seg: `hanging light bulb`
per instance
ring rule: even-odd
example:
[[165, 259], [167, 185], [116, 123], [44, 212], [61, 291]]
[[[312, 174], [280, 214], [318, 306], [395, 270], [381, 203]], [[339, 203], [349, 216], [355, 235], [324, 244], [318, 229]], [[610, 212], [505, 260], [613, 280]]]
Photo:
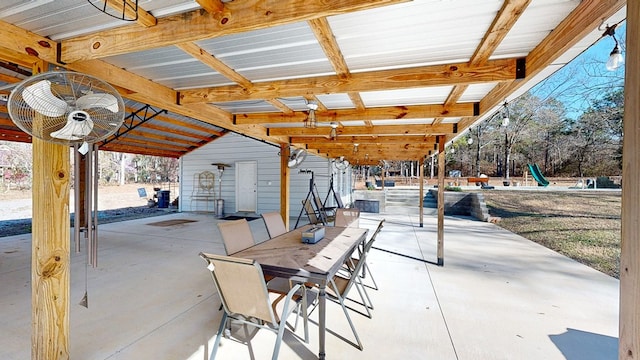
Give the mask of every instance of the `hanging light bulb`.
[[609, 57], [605, 65], [606, 69], [609, 71], [615, 71], [624, 61], [623, 57], [617, 44], [616, 44]]
[[318, 106], [316, 103], [310, 102], [311, 103], [307, 103], [307, 108], [309, 109], [309, 113], [307, 117], [304, 121], [304, 127], [307, 128], [316, 128], [317, 124], [315, 111], [317, 110]]
[[618, 41], [615, 35], [615, 31], [617, 24], [612, 25], [614, 26], [607, 26], [602, 36], [607, 36], [607, 35], [612, 37], [615, 43], [614, 47], [610, 54], [605, 66], [608, 71], [614, 71], [621, 66], [624, 61], [623, 57], [620, 50]]
[[354, 143], [353, 153], [356, 154], [358, 152], [358, 148], [359, 144], [358, 143]]
[[337, 130], [338, 124], [335, 122], [331, 122], [330, 124], [331, 128], [330, 135], [330, 140], [336, 140], [337, 136]]
[[504, 106], [504, 110], [503, 117], [501, 125], [504, 127], [506, 127], [508, 126], [510, 121], [509, 116], [508, 104], [506, 100], [505, 99]]

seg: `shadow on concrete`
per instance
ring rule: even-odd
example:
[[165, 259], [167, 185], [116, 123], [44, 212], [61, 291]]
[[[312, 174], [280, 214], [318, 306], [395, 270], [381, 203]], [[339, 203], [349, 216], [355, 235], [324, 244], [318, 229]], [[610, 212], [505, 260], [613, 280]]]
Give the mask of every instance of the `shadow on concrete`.
[[549, 336], [551, 340], [562, 353], [567, 360], [605, 360], [609, 359], [614, 360], [618, 358], [618, 338], [570, 328], [567, 328], [567, 331], [561, 334]]

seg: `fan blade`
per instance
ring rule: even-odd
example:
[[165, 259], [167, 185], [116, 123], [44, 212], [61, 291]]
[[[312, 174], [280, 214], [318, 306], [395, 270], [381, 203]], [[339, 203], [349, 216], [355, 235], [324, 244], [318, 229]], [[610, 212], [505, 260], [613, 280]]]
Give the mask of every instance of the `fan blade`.
[[43, 80], [32, 85], [25, 87], [22, 93], [22, 97], [29, 106], [37, 112], [45, 116], [54, 117], [58, 117], [64, 115], [67, 109], [67, 104], [65, 101], [58, 98], [51, 92], [51, 82], [48, 80]]
[[86, 109], [99, 107], [100, 108], [105, 108], [109, 110], [114, 113], [117, 113], [119, 108], [118, 103], [116, 97], [110, 94], [104, 93], [98, 93], [96, 94], [93, 93], [82, 96], [76, 100], [76, 107], [79, 109]]
[[80, 140], [89, 134], [90, 134], [93, 128], [93, 122], [87, 113], [80, 111], [75, 111], [70, 113], [67, 119], [67, 122], [63, 128], [57, 131], [50, 133], [51, 137], [59, 139], [73, 141]]

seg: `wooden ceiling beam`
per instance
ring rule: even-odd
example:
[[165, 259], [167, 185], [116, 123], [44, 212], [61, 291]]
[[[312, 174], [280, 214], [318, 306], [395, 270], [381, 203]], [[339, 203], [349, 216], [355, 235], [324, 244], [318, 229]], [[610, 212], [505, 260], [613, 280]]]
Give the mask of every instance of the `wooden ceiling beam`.
[[[626, 0], [611, 0], [605, 1], [585, 0], [580, 2], [574, 10], [542, 41], [526, 56], [526, 79], [530, 79], [540, 73], [550, 64], [600, 25], [604, 19], [608, 19], [620, 10], [626, 5]], [[525, 81], [508, 81], [498, 85], [485, 96], [480, 103], [480, 110], [481, 116], [502, 102], [510, 95], [526, 83]]]
[[[307, 21], [315, 35], [315, 36], [330, 62], [339, 78], [350, 78], [351, 76], [348, 66], [327, 20], [326, 18], [318, 18]], [[364, 109], [365, 107], [364, 103], [359, 93], [355, 92], [349, 92], [347, 94], [356, 108], [357, 109]]]
[[532, 0], [510, 0], [504, 1], [502, 7], [493, 21], [471, 58], [469, 63], [472, 65], [480, 65], [488, 60], [515, 24]]
[[[206, 137], [217, 136], [221, 136], [226, 132], [216, 130], [212, 128], [210, 124], [206, 124], [209, 126], [204, 126], [179, 119], [173, 118], [168, 116], [158, 115], [155, 118], [162, 122], [162, 123], [175, 125], [177, 126], [186, 128], [195, 132], [201, 132], [207, 134]], [[201, 135], [192, 135], [198, 137]]]
[[0, 56], [6, 60], [12, 59], [13, 62], [31, 68], [31, 65], [41, 59], [51, 63], [57, 63], [57, 43], [50, 39], [45, 38], [11, 24], [0, 21], [0, 50]]
[[109, 144], [99, 147], [99, 150], [108, 151], [129, 153], [142, 155], [161, 156], [163, 157], [178, 158], [185, 154], [187, 152], [177, 151], [171, 151], [161, 148], [157, 148], [145, 146], [138, 146], [127, 144], [119, 144], [109, 143]]
[[319, 77], [285, 80], [254, 84], [250, 91], [237, 85], [195, 89], [180, 91], [179, 96], [179, 104], [222, 102], [265, 99], [309, 95], [340, 93], [416, 88], [435, 86], [448, 86], [456, 84], [466, 84], [515, 80], [517, 76], [517, 59], [489, 60], [486, 64], [478, 66], [471, 66], [465, 63], [426, 66], [422, 67], [365, 72], [353, 74], [348, 78], [341, 79], [335, 76], [323, 76]]
[[185, 106], [177, 105], [175, 101], [176, 92], [171, 89], [112, 65], [99, 60], [91, 60], [69, 65], [70, 69], [94, 76], [101, 79], [108, 79], [110, 83], [129, 90], [123, 96], [142, 103], [154, 106], [213, 125], [230, 130], [239, 132], [258, 139], [274, 141], [279, 140], [283, 142], [287, 139], [274, 139], [265, 137], [266, 128], [256, 125], [239, 128], [232, 123], [232, 114], [207, 104], [194, 104]]
[[210, 14], [214, 15], [218, 13], [222, 13], [225, 9], [224, 4], [221, 0], [196, 0], [197, 3]]
[[[363, 109], [363, 110], [352, 109], [321, 111], [316, 111], [316, 120], [319, 122], [336, 122], [386, 120], [426, 119], [436, 117], [455, 117], [474, 116], [476, 104], [470, 103], [460, 103], [452, 106], [446, 107], [442, 105], [425, 105], [399, 106]], [[307, 117], [307, 112], [294, 112], [290, 114], [272, 113], [262, 113], [240, 114], [235, 115], [234, 123], [237, 125], [250, 124], [302, 123]]]
[[32, 137], [28, 134], [17, 128], [13, 129], [6, 129], [0, 127], [0, 140], [10, 141], [23, 142], [31, 142]]
[[[411, 144], [410, 143], [400, 144], [386, 144], [382, 145], [378, 144], [358, 144], [358, 152], [373, 154], [374, 153], [387, 153], [400, 152], [425, 151], [434, 150], [435, 141], [431, 143]], [[321, 153], [353, 153], [354, 145], [352, 144], [332, 144], [329, 143], [325, 144], [315, 144], [308, 149], [313, 149], [318, 151]]]
[[[353, 136], [379, 136], [384, 135], [388, 136], [397, 135], [442, 135], [454, 133], [454, 124], [440, 124], [438, 125], [380, 125], [371, 127], [359, 126], [350, 126], [337, 129], [338, 135]], [[268, 135], [279, 136], [287, 136], [287, 138], [295, 136], [328, 136], [330, 128], [326, 127], [320, 128], [272, 128], [268, 129]]]
[[[485, 63], [490, 57], [517, 21], [531, 1], [532, 0], [513, 0], [504, 2], [502, 7], [495, 18], [476, 49], [469, 62], [470, 66], [476, 66]], [[457, 103], [467, 89], [469, 85], [455, 85], [445, 102], [445, 106], [450, 106]], [[440, 123], [444, 118], [436, 118], [433, 123]]]
[[400, 136], [338, 136], [335, 140], [331, 140], [327, 137], [292, 137], [289, 139], [291, 144], [305, 144], [313, 146], [315, 144], [331, 143], [336, 144], [349, 144], [353, 145], [354, 143], [363, 144], [386, 144], [409, 143], [418, 144], [431, 143], [436, 141], [435, 136], [413, 135], [404, 135]]
[[250, 88], [252, 85], [251, 81], [238, 73], [223, 62], [221, 61], [212, 54], [206, 51], [196, 44], [192, 42], [187, 42], [185, 43], [175, 44], [175, 46], [204, 64], [245, 88]]
[[[161, 139], [150, 138], [146, 138], [146, 135], [138, 133], [135, 137], [128, 133], [127, 134], [119, 137], [118, 140], [118, 144], [126, 144], [138, 146], [145, 148], [154, 148], [161, 149], [169, 151], [182, 152], [186, 151], [195, 146], [185, 146], [170, 144], [165, 141]], [[104, 146], [106, 147], [113, 142], [110, 137], [104, 145], [100, 144], [100, 149]]]
[[205, 10], [199, 10], [158, 19], [157, 25], [150, 28], [142, 28], [138, 26], [125, 26], [61, 41], [61, 62], [69, 63], [140, 51], [194, 41], [251, 31], [323, 17], [347, 13], [407, 1], [405, 0], [345, 0], [337, 2], [329, 2], [322, 0], [282, 0], [278, 1], [260, 0], [244, 0], [225, 3], [223, 12], [211, 14]]
[[[253, 86], [252, 82], [231, 68], [211, 54], [206, 51], [193, 42], [176, 44], [177, 47], [195, 58], [204, 64], [210, 67], [227, 78], [237, 83], [246, 89], [250, 90]], [[293, 111], [278, 99], [267, 99], [268, 102], [281, 111], [290, 115]]]
[[428, 155], [430, 151], [424, 150], [426, 151], [408, 152], [394, 152], [380, 153], [376, 152], [368, 153], [364, 153], [358, 152], [357, 154], [349, 153], [342, 154], [339, 152], [333, 152], [322, 154], [329, 158], [337, 158], [342, 156], [349, 161], [351, 165], [379, 165], [380, 161], [384, 160], [389, 161], [407, 161], [418, 160]]

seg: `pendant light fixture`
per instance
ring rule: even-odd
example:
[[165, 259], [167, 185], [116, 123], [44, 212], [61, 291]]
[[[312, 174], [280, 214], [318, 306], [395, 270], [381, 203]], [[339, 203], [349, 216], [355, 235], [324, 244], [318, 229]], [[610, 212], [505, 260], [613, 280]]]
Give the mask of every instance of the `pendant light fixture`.
[[605, 65], [606, 69], [610, 71], [614, 71], [621, 66], [624, 61], [623, 57], [620, 50], [618, 41], [615, 35], [615, 30], [618, 24], [614, 24], [614, 25], [606, 27], [605, 31], [602, 36], [611, 36], [615, 43], [613, 50], [612, 50], [608, 59]]
[[308, 102], [307, 105], [308, 110], [309, 108], [309, 112], [307, 117], [304, 121], [304, 127], [307, 128], [316, 128], [317, 126], [316, 116], [315, 111], [317, 110], [318, 106], [316, 103], [312, 102]]
[[335, 122], [331, 122], [330, 124], [331, 128], [330, 135], [330, 140], [336, 140], [337, 136], [337, 130], [338, 124]]

